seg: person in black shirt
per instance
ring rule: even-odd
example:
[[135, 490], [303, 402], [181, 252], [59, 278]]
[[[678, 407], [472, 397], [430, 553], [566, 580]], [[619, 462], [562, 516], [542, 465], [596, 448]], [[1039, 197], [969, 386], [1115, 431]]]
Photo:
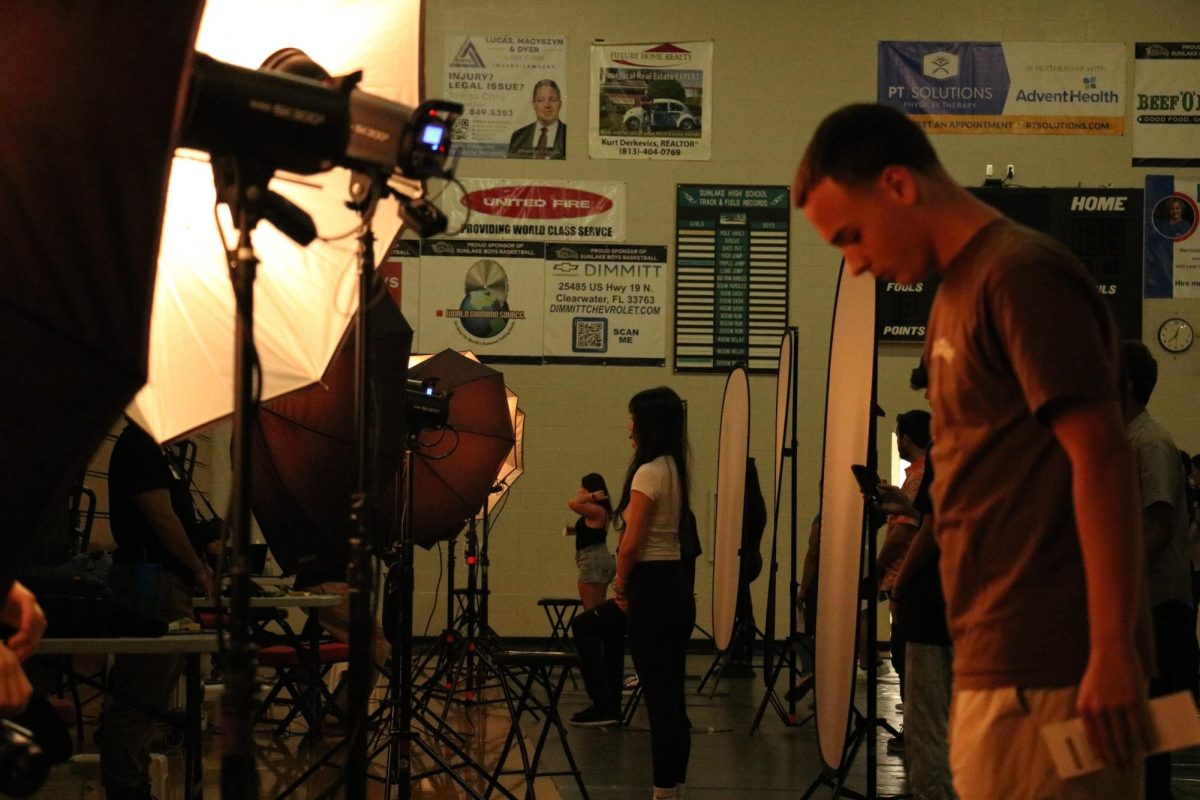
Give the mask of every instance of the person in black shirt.
[[570, 509], [580, 515], [574, 527], [575, 546], [576, 552], [575, 558], [578, 569], [578, 588], [585, 612], [605, 601], [608, 585], [615, 575], [615, 563], [606, 543], [606, 534], [613, 513], [604, 478], [597, 473], [589, 473], [582, 478], [578, 494], [566, 503]]
[[[109, 466], [109, 499], [111, 531], [118, 547], [109, 581], [115, 599], [144, 616], [167, 622], [192, 615], [192, 596], [198, 586], [211, 598], [213, 591], [213, 575], [188, 538], [195, 528], [195, 514], [187, 481], [179, 474], [163, 451], [146, 432], [130, 420], [114, 445]], [[101, 777], [109, 800], [148, 800], [151, 796], [149, 786], [149, 749], [156, 729], [154, 712], [163, 713], [185, 665], [183, 655], [118, 655], [110, 671], [100, 722]]]

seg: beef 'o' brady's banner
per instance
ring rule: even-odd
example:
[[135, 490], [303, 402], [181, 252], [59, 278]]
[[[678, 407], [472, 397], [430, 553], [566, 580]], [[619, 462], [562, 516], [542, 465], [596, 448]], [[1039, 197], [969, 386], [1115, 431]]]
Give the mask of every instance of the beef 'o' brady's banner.
[[620, 242], [625, 240], [625, 184], [621, 182], [586, 181], [565, 181], [492, 178], [463, 178], [456, 184], [449, 184], [438, 203], [448, 218], [448, 236], [465, 239], [497, 239], [594, 242]]
[[[414, 347], [428, 353], [447, 348], [472, 350], [481, 360], [502, 363], [588, 363], [662, 366], [665, 362], [666, 247], [616, 244], [551, 244], [529, 241], [452, 240], [422, 240], [418, 259], [411, 242], [396, 242], [390, 250], [382, 271], [389, 292], [399, 285], [407, 294], [403, 306], [411, 308], [414, 277], [419, 297], [411, 320], [416, 318]], [[397, 264], [403, 267], [403, 276], [390, 269]]]
[[[462, 156], [493, 158], [532, 158], [561, 160], [566, 158], [566, 121], [571, 114], [566, 95], [566, 57], [567, 41], [565, 36], [503, 33], [466, 33], [452, 32], [445, 35], [445, 98], [464, 104], [464, 112], [452, 128], [451, 139]], [[537, 137], [542, 127], [548, 128], [548, 139], [539, 149]]]
[[1200, 227], [1200, 176], [1147, 175], [1145, 182], [1144, 227], [1143, 236], [1144, 258], [1143, 274], [1145, 298], [1200, 298], [1200, 236], [1197, 232]]
[[711, 92], [713, 44], [709, 41], [647, 44], [593, 44], [591, 48], [591, 82], [588, 137], [590, 157], [610, 159], [710, 160], [712, 135]]
[[878, 44], [877, 101], [903, 110], [929, 133], [962, 134], [1122, 135], [1125, 127], [1125, 44], [1081, 42], [925, 42], [885, 41]]
[[1133, 108], [1132, 166], [1167, 166], [1200, 167], [1200, 43], [1136, 43], [1135, 48], [1135, 92]]

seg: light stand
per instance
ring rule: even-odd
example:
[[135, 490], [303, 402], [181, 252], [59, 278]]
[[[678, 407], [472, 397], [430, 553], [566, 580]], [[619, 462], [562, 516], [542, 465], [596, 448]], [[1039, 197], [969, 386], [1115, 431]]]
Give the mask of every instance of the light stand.
[[[474, 789], [435, 748], [413, 732], [414, 706], [412, 679], [413, 632], [412, 612], [415, 581], [413, 565], [414, 548], [411, 529], [411, 515], [413, 496], [413, 455], [417, 444], [415, 431], [409, 431], [407, 447], [404, 456], [404, 500], [397, 559], [392, 569], [400, 569], [398, 611], [393, 637], [391, 691], [398, 693], [386, 745], [388, 756], [384, 798], [392, 797], [392, 788], [397, 786], [401, 800], [410, 800], [412, 796], [413, 766], [413, 745], [417, 746], [462, 788], [470, 797], [483, 800], [483, 796]], [[433, 730], [434, 735], [466, 765], [483, 777], [488, 774], [459, 747]], [[508, 797], [515, 800], [515, 796], [502, 787], [497, 787]], [[432, 729], [428, 722], [422, 719], [423, 724]]]
[[[394, 618], [391, 631], [392, 653], [387, 696], [377, 713], [379, 724], [377, 736], [370, 742], [362, 770], [364, 782], [369, 779], [384, 782], [383, 800], [398, 796], [407, 800], [412, 797], [412, 781], [436, 774], [446, 774], [468, 797], [484, 800], [457, 770], [465, 767], [486, 778], [488, 771], [465, 752], [460, 734], [452, 730], [446, 733], [444, 722], [437, 725], [427, 718], [425, 709], [414, 696], [412, 678], [413, 642], [414, 546], [411, 527], [411, 513], [413, 498], [413, 461], [421, 428], [410, 420], [406, 434], [402, 465], [402, 511], [398, 538], [390, 552], [392, 563], [388, 579], [395, 573]], [[327, 763], [351, 744], [349, 737], [338, 743], [316, 763], [312, 765], [278, 796], [281, 800], [305, 784]], [[316, 800], [335, 797], [348, 780], [347, 770], [351, 769], [348, 756], [333, 784], [314, 796]], [[418, 749], [437, 764], [437, 770], [420, 773], [413, 772], [413, 754]], [[385, 753], [387, 757], [383, 779], [371, 775], [367, 767]], [[418, 725], [438, 744], [437, 748], [413, 730]], [[515, 796], [501, 785], [496, 787], [508, 800], [516, 800]], [[458, 762], [452, 763], [439, 751], [439, 747], [452, 753]]]
[[[471, 519], [467, 531], [465, 556], [467, 564], [467, 586], [462, 591], [461, 612], [456, 617], [452, 610], [448, 611], [449, 626], [440, 635], [438, 644], [430, 651], [417, 672], [422, 673], [427, 664], [435, 663], [424, 685], [420, 702], [427, 709], [434, 694], [442, 695], [443, 703], [442, 724], [448, 726], [447, 715], [460, 690], [464, 696], [461, 702], [468, 704], [483, 704], [483, 690], [491, 686], [498, 686], [501, 675], [492, 655], [501, 647], [499, 638], [487, 623], [488, 576], [487, 571], [487, 547], [489, 528], [489, 515], [486, 503], [483, 510], [482, 538], [476, 533], [477, 517]], [[457, 592], [451, 588], [449, 598], [454, 598]], [[489, 675], [495, 676], [496, 683], [488, 682]]]
[[355, 435], [357, 447], [357, 485], [350, 504], [350, 526], [348, 544], [347, 584], [350, 601], [350, 629], [348, 691], [349, 748], [346, 769], [345, 789], [348, 800], [366, 800], [366, 786], [368, 701], [371, 687], [374, 606], [370, 600], [374, 580], [371, 556], [373, 502], [377, 494], [374, 487], [378, 463], [375, 438], [377, 411], [367, 394], [371, 386], [372, 374], [369, 353], [369, 312], [375, 267], [374, 247], [375, 237], [370, 226], [378, 201], [386, 191], [386, 183], [381, 177], [372, 180], [356, 173], [351, 185], [352, 205], [359, 212], [363, 227], [358, 239], [359, 279], [355, 357]]
[[[798, 442], [796, 413], [798, 405], [798, 328], [789, 325], [785, 334], [790, 343], [789, 351], [790, 361], [788, 393], [790, 434], [788, 446], [782, 449], [781, 457], [788, 460], [790, 480], [790, 509], [789, 528], [790, 544], [789, 631], [785, 646], [781, 647], [775, 641], [777, 576], [778, 568], [777, 546], [779, 527], [778, 501], [775, 507], [763, 649], [763, 675], [765, 692], [750, 730], [753, 734], [760, 724], [769, 703], [785, 726], [799, 727], [812, 718], [811, 714], [799, 722], [796, 710], [797, 649], [801, 646], [797, 625], [799, 584], [797, 566], [797, 518], [798, 510], [797, 487], [797, 466]], [[774, 686], [786, 665], [788, 676], [788, 689], [785, 695], [786, 709]]]
[[236, 302], [234, 380], [235, 389], [232, 440], [232, 467], [233, 471], [231, 552], [229, 560], [231, 600], [229, 612], [229, 642], [224, 651], [225, 689], [222, 700], [222, 734], [221, 787], [224, 800], [250, 800], [258, 798], [258, 782], [254, 751], [252, 723], [256, 685], [254, 652], [251, 637], [249, 605], [250, 575], [249, 563], [251, 490], [250, 473], [250, 427], [258, 412], [254, 383], [256, 359], [253, 328], [254, 306], [253, 293], [257, 264], [250, 232], [267, 213], [266, 205], [273, 195], [266, 189], [272, 170], [231, 157], [213, 157], [213, 168], [220, 202], [227, 203], [238, 229], [237, 247], [228, 264]]

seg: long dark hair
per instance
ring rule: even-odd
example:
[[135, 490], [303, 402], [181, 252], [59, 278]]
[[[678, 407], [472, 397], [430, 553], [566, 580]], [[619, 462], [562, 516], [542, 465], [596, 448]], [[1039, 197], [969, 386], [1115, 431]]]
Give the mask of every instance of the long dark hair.
[[581, 480], [581, 486], [590, 492], [604, 491], [605, 495], [605, 499], [600, 501], [591, 501], [604, 508], [611, 518], [613, 510], [609, 496], [608, 488], [604, 479], [600, 474], [592, 472], [585, 475]]
[[634, 455], [625, 478], [622, 494], [616, 513], [620, 515], [629, 504], [632, 480], [639, 467], [664, 455], [672, 456], [679, 473], [681, 492], [681, 511], [689, 505], [689, 482], [686, 428], [684, 404], [680, 397], [670, 388], [663, 386], [639, 392], [631, 398], [628, 408], [633, 420], [633, 435], [636, 445]]

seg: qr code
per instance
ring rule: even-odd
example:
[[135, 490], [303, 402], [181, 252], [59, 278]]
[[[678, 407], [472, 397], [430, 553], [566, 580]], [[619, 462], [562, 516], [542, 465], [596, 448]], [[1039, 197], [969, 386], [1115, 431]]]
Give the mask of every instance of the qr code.
[[608, 320], [601, 318], [573, 318], [573, 352], [605, 352], [607, 348], [607, 332]]
[[470, 118], [460, 117], [453, 125], [451, 131], [451, 141], [463, 141], [468, 139]]

